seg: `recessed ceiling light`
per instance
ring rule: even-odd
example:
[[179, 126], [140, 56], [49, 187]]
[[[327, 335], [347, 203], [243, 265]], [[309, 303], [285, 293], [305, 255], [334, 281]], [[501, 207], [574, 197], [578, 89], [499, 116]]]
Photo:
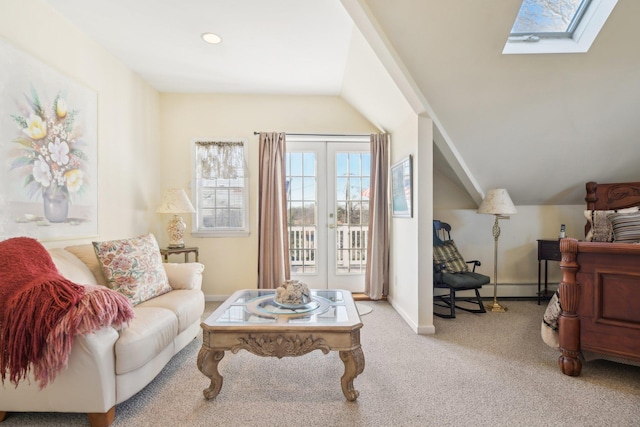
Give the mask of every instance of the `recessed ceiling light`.
[[218, 44], [222, 42], [222, 41], [221, 37], [213, 33], [203, 33], [201, 37], [206, 42], [212, 44]]

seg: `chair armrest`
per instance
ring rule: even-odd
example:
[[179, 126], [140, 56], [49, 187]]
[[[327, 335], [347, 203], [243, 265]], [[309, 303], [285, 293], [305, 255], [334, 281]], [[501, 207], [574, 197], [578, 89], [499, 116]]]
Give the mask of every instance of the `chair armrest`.
[[473, 264], [473, 268], [472, 271], [475, 272], [475, 268], [481, 266], [481, 262], [478, 260], [469, 260], [471, 261], [466, 261], [466, 263], [471, 264]]
[[434, 273], [434, 283], [441, 283], [442, 281], [442, 275], [444, 271], [446, 268], [446, 264], [444, 263], [439, 263], [434, 261], [433, 265]]
[[169, 283], [174, 290], [181, 289], [201, 289], [202, 281], [202, 273], [205, 267], [202, 263], [192, 262], [190, 263], [163, 263], [168, 279]]

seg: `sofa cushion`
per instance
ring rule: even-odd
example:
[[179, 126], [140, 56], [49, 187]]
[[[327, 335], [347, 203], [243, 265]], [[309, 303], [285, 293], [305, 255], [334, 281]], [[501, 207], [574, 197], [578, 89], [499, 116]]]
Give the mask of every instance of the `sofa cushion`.
[[181, 333], [194, 323], [200, 319], [204, 311], [205, 304], [204, 295], [200, 290], [176, 290], [171, 292], [139, 304], [138, 308], [147, 307], [155, 307], [167, 309], [174, 313], [178, 321], [178, 333]]
[[64, 277], [73, 282], [84, 285], [97, 285], [96, 278], [87, 265], [81, 261], [78, 257], [62, 248], [56, 248], [54, 249], [49, 249], [48, 251], [58, 270]]
[[92, 244], [84, 244], [80, 245], [66, 246], [65, 250], [71, 253], [81, 260], [89, 269], [94, 276], [98, 285], [104, 286], [108, 286], [107, 282], [99, 262]]
[[115, 344], [116, 364], [116, 374], [120, 375], [136, 370], [151, 360], [168, 346], [173, 345], [173, 341], [178, 333], [178, 321], [176, 315], [169, 309], [158, 307], [143, 307], [137, 306], [135, 310], [136, 315], [129, 327], [120, 331], [120, 337]]
[[127, 296], [131, 301], [135, 305], [168, 292], [172, 290], [162, 263], [162, 259], [157, 242], [153, 234], [148, 234], [133, 238], [99, 242], [93, 242], [95, 252], [109, 286]]
[[174, 290], [179, 289], [201, 289], [202, 279], [202, 273], [204, 270], [204, 265], [199, 263], [163, 263], [170, 285]]

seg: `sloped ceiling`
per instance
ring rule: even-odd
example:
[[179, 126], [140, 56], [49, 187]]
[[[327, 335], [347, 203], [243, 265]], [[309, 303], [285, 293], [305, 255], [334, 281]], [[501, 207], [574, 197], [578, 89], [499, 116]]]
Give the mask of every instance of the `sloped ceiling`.
[[640, 49], [635, 48], [640, 38], [634, 24], [640, 14], [640, 1], [620, 0], [588, 53], [580, 54], [502, 55], [502, 50], [520, 4], [521, 0], [393, 0], [365, 0], [377, 22], [431, 107], [483, 192], [498, 187], [506, 187], [517, 205], [583, 204], [585, 182], [592, 180], [601, 182], [638, 181], [640, 153]]
[[[507, 187], [516, 205], [583, 204], [584, 183], [591, 180], [603, 182], [640, 181], [637, 165], [640, 161], [640, 48], [635, 22], [640, 14], [640, 0], [620, 0], [587, 54], [505, 55], [501, 52], [522, 0], [333, 0], [311, 1], [289, 0], [133, 0], [43, 0], [139, 73], [160, 91], [328, 94], [349, 93], [342, 81], [348, 58], [353, 25], [342, 3], [355, 2], [364, 7], [407, 71], [421, 95], [414, 99], [425, 99], [440, 128], [435, 131], [457, 150], [468, 176], [459, 178], [464, 183], [470, 176], [480, 193], [495, 187]], [[197, 39], [205, 31], [221, 32], [223, 45], [207, 46]], [[452, 171], [438, 154], [435, 166], [450, 176]], [[479, 194], [470, 194], [477, 202]]]

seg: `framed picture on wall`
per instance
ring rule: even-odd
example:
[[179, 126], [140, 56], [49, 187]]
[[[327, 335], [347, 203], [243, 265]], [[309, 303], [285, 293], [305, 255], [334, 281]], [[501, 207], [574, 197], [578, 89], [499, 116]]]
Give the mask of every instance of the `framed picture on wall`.
[[412, 156], [410, 155], [394, 164], [391, 168], [392, 202], [392, 217], [412, 218]]
[[25, 236], [45, 241], [92, 237], [98, 234], [97, 202], [98, 198], [97, 174], [97, 92], [52, 68], [7, 42], [0, 40], [0, 86], [3, 90], [0, 99], [0, 240], [17, 236]]

